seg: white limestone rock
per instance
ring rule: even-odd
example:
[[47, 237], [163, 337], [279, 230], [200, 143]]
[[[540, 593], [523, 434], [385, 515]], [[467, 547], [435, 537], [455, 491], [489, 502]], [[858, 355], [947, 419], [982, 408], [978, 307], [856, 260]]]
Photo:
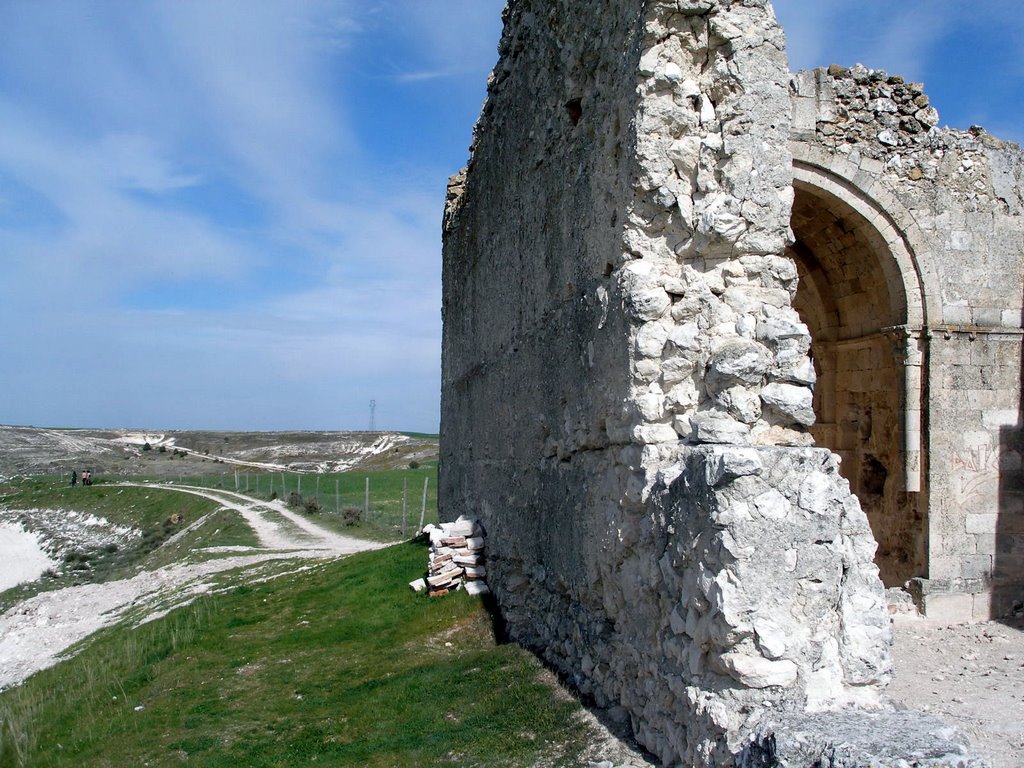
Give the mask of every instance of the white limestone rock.
[[761, 392], [761, 398], [766, 407], [786, 418], [804, 426], [811, 426], [815, 420], [812, 402], [812, 391], [807, 387], [779, 382], [774, 382], [765, 386]]
[[754, 341], [737, 338], [718, 344], [708, 361], [705, 379], [709, 389], [721, 390], [736, 385], [760, 386], [771, 364], [771, 354], [764, 346]]
[[730, 676], [742, 685], [758, 689], [773, 687], [788, 687], [796, 681], [799, 669], [793, 662], [785, 659], [777, 661], [739, 652], [724, 653], [720, 658], [722, 664]]
[[717, 448], [708, 455], [705, 467], [705, 480], [709, 486], [714, 487], [725, 481], [732, 480], [738, 477], [761, 474], [763, 467], [758, 451], [752, 448]]
[[750, 428], [746, 425], [725, 414], [714, 412], [697, 413], [690, 418], [693, 432], [693, 438], [696, 442], [718, 444], [747, 444]]

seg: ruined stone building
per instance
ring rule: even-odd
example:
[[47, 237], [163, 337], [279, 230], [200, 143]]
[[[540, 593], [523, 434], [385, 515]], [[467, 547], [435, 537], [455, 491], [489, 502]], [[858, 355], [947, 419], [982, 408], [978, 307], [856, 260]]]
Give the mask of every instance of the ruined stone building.
[[919, 85], [862, 68], [800, 72], [794, 79], [792, 141], [794, 184], [791, 255], [802, 277], [793, 303], [810, 331], [816, 372], [813, 436], [843, 458], [842, 470], [867, 514], [879, 547], [875, 558], [887, 587], [907, 584], [923, 593], [923, 608], [930, 615], [953, 619], [985, 619], [1005, 614], [1024, 594], [1024, 485], [1021, 462], [1024, 445], [1021, 428], [1022, 296], [1024, 281], [1024, 155], [1016, 145], [1001, 143], [978, 128], [965, 132], [935, 128], [939, 117]]
[[989, 618], [1021, 599], [1024, 586], [1024, 493], [1020, 402], [1024, 248], [1024, 153], [983, 133], [942, 129], [920, 85], [858, 66], [790, 74], [782, 35], [767, 0], [599, 0], [583, 9], [568, 0], [512, 0], [467, 170], [452, 179], [445, 216], [441, 515], [478, 515], [488, 531], [488, 579], [514, 638], [540, 653], [597, 703], [630, 718], [638, 739], [667, 763], [725, 765], [781, 714], [876, 705], [889, 673], [889, 624], [883, 587], [907, 586], [927, 614], [953, 619]]

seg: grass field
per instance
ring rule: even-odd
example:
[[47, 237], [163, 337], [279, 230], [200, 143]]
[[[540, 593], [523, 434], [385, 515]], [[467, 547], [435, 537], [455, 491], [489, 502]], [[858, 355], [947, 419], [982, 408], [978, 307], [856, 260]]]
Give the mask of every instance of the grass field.
[[[178, 477], [171, 481], [246, 493], [261, 498], [303, 496], [294, 508], [324, 526], [358, 537], [401, 542], [394, 546], [328, 562], [281, 561], [260, 566], [279, 577], [251, 584], [235, 571], [209, 577], [214, 592], [138, 627], [131, 618], [91, 636], [69, 659], [0, 694], [0, 768], [34, 766], [290, 766], [310, 764], [337, 766], [579, 766], [596, 738], [582, 708], [529, 652], [497, 640], [493, 616], [482, 601], [460, 592], [436, 600], [411, 592], [407, 582], [423, 575], [428, 558], [425, 544], [408, 541], [419, 524], [424, 480], [428, 488], [425, 522], [436, 521], [437, 462], [428, 460], [417, 466], [337, 474], [225, 473]], [[205, 498], [149, 487], [125, 487], [104, 476], [96, 485], [71, 489], [61, 476], [33, 476], [0, 483], [0, 511], [8, 522], [36, 514], [32, 510], [75, 510], [142, 531], [129, 547], [78, 554], [79, 561], [62, 563], [59, 574], [0, 594], [2, 611], [33, 593], [87, 581], [105, 581], [175, 562], [195, 562], [211, 546], [256, 545], [256, 538], [238, 515]], [[365, 509], [366, 478], [370, 484], [370, 505]], [[305, 508], [314, 499], [320, 511]]]
[[513, 645], [496, 643], [490, 615], [479, 599], [459, 593], [437, 600], [414, 594], [405, 584], [422, 572], [426, 559], [425, 545], [410, 542], [314, 567], [305, 572], [211, 596], [138, 628], [122, 624], [99, 633], [77, 656], [0, 695], [0, 766], [290, 766], [310, 764], [334, 766], [484, 766], [577, 765], [590, 733], [578, 721], [580, 706], [555, 685], [549, 673], [529, 654]]

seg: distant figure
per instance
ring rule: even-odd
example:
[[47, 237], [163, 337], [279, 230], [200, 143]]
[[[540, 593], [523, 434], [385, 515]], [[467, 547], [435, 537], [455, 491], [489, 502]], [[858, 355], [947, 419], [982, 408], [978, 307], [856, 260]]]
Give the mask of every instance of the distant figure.
[[92, 475], [91, 470], [85, 470], [82, 474], [82, 482], [83, 486], [92, 486]]
[[71, 487], [76, 487], [78, 479], [77, 473], [74, 469], [71, 474]]

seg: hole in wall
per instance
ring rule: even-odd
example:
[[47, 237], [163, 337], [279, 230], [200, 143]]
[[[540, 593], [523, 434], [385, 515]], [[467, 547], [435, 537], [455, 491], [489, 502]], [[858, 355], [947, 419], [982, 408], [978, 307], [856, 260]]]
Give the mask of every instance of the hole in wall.
[[886, 480], [888, 476], [888, 471], [883, 463], [874, 456], [868, 455], [862, 461], [860, 471], [860, 481], [859, 486], [863, 495], [874, 497], [881, 497], [884, 493]]
[[579, 98], [575, 98], [565, 103], [565, 108], [572, 124], [577, 125], [582, 117], [583, 112], [582, 107], [582, 100]]

